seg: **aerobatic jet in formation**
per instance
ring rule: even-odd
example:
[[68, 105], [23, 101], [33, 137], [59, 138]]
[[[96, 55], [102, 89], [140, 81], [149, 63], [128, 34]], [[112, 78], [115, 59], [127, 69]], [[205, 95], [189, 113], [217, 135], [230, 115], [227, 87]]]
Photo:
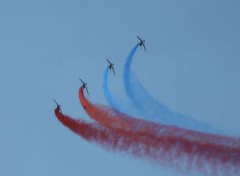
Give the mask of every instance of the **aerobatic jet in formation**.
[[138, 43], [140, 46], [141, 48], [143, 46], [146, 53], [146, 51], [145, 40], [141, 39], [138, 35], [137, 38], [141, 41]]
[[80, 78], [78, 79], [82, 82], [82, 86], [81, 87], [86, 90], [88, 95], [89, 95], [89, 93], [87, 87], [87, 83], [86, 83]]
[[106, 59], [109, 64], [108, 68], [113, 71], [114, 76], [115, 75], [115, 71], [113, 66], [115, 65], [112, 63], [107, 59]]
[[57, 110], [61, 112], [61, 105], [58, 104], [55, 99], [53, 99], [57, 106]]

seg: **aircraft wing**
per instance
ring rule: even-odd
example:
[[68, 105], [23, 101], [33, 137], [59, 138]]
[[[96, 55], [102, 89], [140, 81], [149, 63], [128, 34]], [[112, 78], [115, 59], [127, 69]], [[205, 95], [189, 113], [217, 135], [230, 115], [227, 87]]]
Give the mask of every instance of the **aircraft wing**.
[[89, 96], [89, 93], [87, 87], [86, 88], [87, 93]]
[[115, 71], [113, 66], [112, 69], [115, 76]]
[[137, 37], [141, 42], [142, 40], [138, 35]]
[[111, 64], [111, 62], [107, 59], [106, 59], [109, 64]]
[[57, 106], [58, 104], [54, 98], [53, 101], [54, 101]]
[[80, 77], [79, 79], [82, 83], [83, 84], [85, 83], [83, 81]]
[[144, 43], [143, 46], [146, 53], [146, 47]]

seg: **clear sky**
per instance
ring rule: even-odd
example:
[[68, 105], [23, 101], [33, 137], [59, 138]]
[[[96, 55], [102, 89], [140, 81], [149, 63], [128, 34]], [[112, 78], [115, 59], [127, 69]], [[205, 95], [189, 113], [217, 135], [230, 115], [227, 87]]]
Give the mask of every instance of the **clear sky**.
[[88, 83], [90, 94], [89, 99], [94, 102], [107, 104], [102, 91], [102, 75], [107, 64], [104, 58], [108, 58], [115, 63], [116, 77], [111, 77], [110, 88], [124, 96], [122, 76], [123, 65], [128, 53], [137, 41], [136, 34], [146, 39], [147, 52], [137, 52], [133, 65], [133, 69], [142, 83], [152, 96], [159, 100], [174, 111], [190, 115], [200, 121], [209, 123], [213, 126], [232, 132], [240, 136], [240, 110], [239, 106], [240, 94], [240, 37], [239, 33], [240, 29], [240, 2], [236, 0], [229, 1], [225, 0], [181, 0], [118, 1], [56, 0], [0, 0], [0, 76], [1, 80], [0, 103], [1, 120], [0, 127], [0, 175], [9, 176], [16, 175], [25, 176], [56, 175], [60, 176], [71, 175], [113, 175], [118, 176], [127, 175], [132, 176], [159, 175], [170, 176], [181, 175], [158, 165], [120, 153], [106, 151], [96, 144], [90, 144], [80, 137], [71, 132], [61, 124], [54, 115], [55, 105], [51, 98], [55, 98], [61, 105], [65, 113], [77, 118], [89, 119], [81, 107], [78, 98], [78, 89], [81, 84], [78, 79], [79, 76]]

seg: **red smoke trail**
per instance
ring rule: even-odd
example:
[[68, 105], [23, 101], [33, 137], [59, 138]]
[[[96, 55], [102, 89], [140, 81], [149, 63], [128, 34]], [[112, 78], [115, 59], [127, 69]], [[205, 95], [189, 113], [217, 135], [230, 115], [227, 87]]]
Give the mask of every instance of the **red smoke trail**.
[[112, 129], [119, 129], [145, 135], [147, 136], [151, 136], [156, 139], [157, 143], [156, 145], [149, 145], [155, 149], [155, 147], [162, 149], [162, 146], [157, 145], [160, 141], [161, 145], [165, 144], [171, 144], [171, 147], [167, 145], [167, 149], [172, 147], [176, 150], [171, 151], [186, 155], [188, 159], [191, 158], [196, 158], [192, 161], [196, 162], [196, 166], [202, 167], [203, 163], [209, 161], [212, 165], [212, 169], [217, 167], [219, 165], [225, 164], [231, 166], [240, 167], [240, 145], [238, 139], [233, 138], [202, 133], [194, 131], [182, 129], [170, 126], [162, 125], [157, 124], [142, 120], [133, 118], [126, 115], [127, 114], [120, 113], [106, 106], [98, 105], [94, 105], [87, 100], [84, 96], [82, 87], [79, 91], [79, 97], [83, 107], [90, 117], [98, 122], [104, 126], [108, 127]]
[[86, 139], [87, 141], [92, 142], [96, 142], [108, 149], [115, 150], [124, 151], [133, 154], [134, 156], [141, 157], [139, 156], [148, 157], [153, 156], [154, 151], [153, 149], [150, 153], [150, 145], [143, 145], [150, 142], [153, 138], [150, 136], [147, 139], [145, 135], [144, 137], [142, 134], [132, 133], [129, 131], [119, 130], [107, 128], [100, 125], [96, 123], [88, 123], [82, 120], [78, 119], [74, 119], [69, 116], [65, 115], [56, 108], [55, 111], [55, 115], [61, 123], [75, 133]]
[[[120, 151], [124, 151], [137, 157], [144, 157], [163, 165], [187, 172], [197, 169], [205, 174], [212, 174], [216, 175], [223, 172], [226, 175], [239, 173], [240, 157], [237, 155], [221, 147], [213, 145], [203, 145], [186, 139], [175, 137], [157, 137], [146, 133], [136, 132], [106, 128], [95, 123], [88, 123], [81, 120], [77, 120], [63, 114], [55, 108], [55, 114], [59, 121], [68, 128], [88, 141], [98, 143], [108, 150]], [[209, 170], [209, 166], [212, 168]]]
[[97, 105], [93, 104], [87, 100], [84, 96], [82, 87], [79, 90], [79, 95], [80, 101], [83, 107], [88, 114], [91, 118], [99, 123], [104, 126], [115, 129], [121, 129], [125, 130], [138, 131], [151, 134], [157, 136], [167, 136], [184, 138], [190, 140], [198, 142], [202, 144], [209, 144], [220, 145], [224, 147], [236, 149], [240, 152], [240, 139], [231, 137], [214, 135], [212, 134], [203, 133], [191, 130], [184, 129], [172, 126], [168, 126], [139, 119], [134, 118], [122, 113], [115, 110], [109, 107], [101, 105]]

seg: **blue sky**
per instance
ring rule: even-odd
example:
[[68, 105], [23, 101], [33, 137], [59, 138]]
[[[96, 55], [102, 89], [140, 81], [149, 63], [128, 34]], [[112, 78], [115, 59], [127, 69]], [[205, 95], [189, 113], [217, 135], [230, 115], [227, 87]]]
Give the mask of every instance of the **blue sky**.
[[107, 64], [104, 58], [108, 58], [115, 63], [116, 77], [110, 80], [110, 88], [120, 95], [125, 95], [123, 86], [122, 75], [123, 65], [129, 51], [137, 42], [136, 34], [146, 39], [147, 52], [137, 52], [133, 65], [134, 70], [142, 83], [152, 96], [161, 101], [165, 105], [175, 111], [190, 115], [200, 121], [206, 122], [216, 127], [233, 132], [239, 136], [240, 110], [239, 106], [240, 92], [240, 53], [239, 48], [240, 44], [239, 1], [227, 1], [223, 0], [213, 1], [167, 0], [157, 1], [100, 1], [26, 0], [19, 1], [13, 0], [0, 0], [0, 69], [1, 87], [0, 95], [1, 99], [0, 148], [0, 175], [10, 176], [15, 175], [63, 175], [161, 175], [169, 176], [182, 174], [171, 172], [167, 168], [151, 164], [147, 161], [122, 154], [107, 151], [94, 144], [90, 144], [61, 125], [54, 116], [55, 105], [51, 98], [56, 99], [62, 106], [64, 112], [75, 117], [89, 119], [81, 107], [78, 99], [79, 77], [88, 82], [90, 94], [89, 99], [94, 102], [107, 104], [102, 91], [102, 75]]

